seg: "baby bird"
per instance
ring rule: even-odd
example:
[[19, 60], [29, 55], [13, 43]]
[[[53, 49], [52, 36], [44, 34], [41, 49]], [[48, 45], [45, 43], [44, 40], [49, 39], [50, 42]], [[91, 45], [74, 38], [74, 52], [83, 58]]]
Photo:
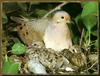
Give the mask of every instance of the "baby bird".
[[69, 29], [67, 23], [71, 22], [70, 21], [70, 17], [68, 13], [64, 11], [58, 11], [54, 14], [53, 18], [50, 19], [48, 18], [35, 19], [21, 18], [11, 17], [12, 20], [18, 23], [20, 23], [19, 27], [18, 25], [17, 28], [19, 36], [24, 43], [28, 45], [30, 45], [34, 42], [32, 41], [43, 41], [45, 45], [46, 48], [50, 48], [54, 50], [59, 52], [60, 51], [64, 49], [70, 49], [72, 45], [72, 42]]
[[59, 11], [57, 12], [56, 12], [52, 19], [51, 23], [49, 24], [45, 31], [45, 33], [43, 37], [43, 38], [46, 48], [51, 48], [55, 50], [56, 51], [60, 51], [64, 49], [70, 49], [72, 46], [72, 42], [69, 29], [67, 24], [65, 23], [70, 23], [70, 17], [68, 13], [64, 11]]

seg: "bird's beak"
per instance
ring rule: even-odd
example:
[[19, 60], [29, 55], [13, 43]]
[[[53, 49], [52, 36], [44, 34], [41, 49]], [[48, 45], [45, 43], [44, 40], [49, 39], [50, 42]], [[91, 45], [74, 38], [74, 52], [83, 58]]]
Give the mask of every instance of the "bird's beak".
[[65, 17], [66, 21], [66, 23], [70, 23], [71, 22], [70, 17]]
[[66, 23], [71, 23], [71, 21], [69, 20], [67, 20]]

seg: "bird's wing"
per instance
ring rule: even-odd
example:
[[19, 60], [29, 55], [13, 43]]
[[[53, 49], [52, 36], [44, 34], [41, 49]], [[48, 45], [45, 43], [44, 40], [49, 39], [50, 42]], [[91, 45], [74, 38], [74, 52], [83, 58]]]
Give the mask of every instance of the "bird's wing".
[[30, 19], [23, 17], [22, 18], [18, 17], [11, 17], [11, 21], [12, 20], [15, 22], [20, 23], [18, 24], [22, 23], [20, 24], [24, 23], [28, 26], [31, 26], [31, 29], [34, 29], [34, 31], [42, 33], [40, 34], [43, 35], [45, 31], [45, 30], [49, 24], [50, 23], [50, 19], [46, 18], [36, 19]]
[[44, 19], [31, 20], [33, 21], [27, 22], [28, 25], [32, 25], [32, 28], [34, 28], [34, 30], [41, 33], [41, 35], [44, 35], [44, 33], [46, 29], [50, 22], [50, 20], [46, 18], [42, 18]]
[[11, 16], [10, 19], [15, 22], [17, 23], [21, 23], [29, 21], [29, 19], [24, 17], [19, 17]]
[[24, 18], [16, 17], [11, 17], [12, 20], [20, 24], [17, 26], [17, 29], [19, 36], [24, 43], [28, 45], [32, 44], [34, 40], [35, 41], [42, 41], [43, 40], [43, 36], [46, 28], [47, 27], [49, 22], [51, 22], [49, 20], [45, 18], [46, 19], [30, 19], [26, 18], [22, 17]]

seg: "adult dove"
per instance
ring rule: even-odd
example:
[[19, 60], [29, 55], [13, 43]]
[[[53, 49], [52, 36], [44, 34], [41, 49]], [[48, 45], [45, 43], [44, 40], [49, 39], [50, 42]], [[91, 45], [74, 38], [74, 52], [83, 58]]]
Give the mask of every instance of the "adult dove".
[[63, 11], [57, 11], [51, 19], [47, 18], [35, 19], [30, 19], [23, 17], [24, 18], [11, 17], [12, 20], [20, 24], [21, 25], [17, 26], [17, 29], [19, 36], [24, 43], [28, 45], [32, 44], [34, 40], [35, 41], [43, 41], [45, 45], [46, 48], [50, 48], [54, 50], [59, 52], [64, 49], [70, 49], [72, 46], [72, 42], [70, 34], [70, 31], [68, 27], [67, 23], [70, 23], [70, 16], [67, 12]]
[[52, 19], [52, 20], [48, 27], [46, 28], [45, 33], [43, 37], [43, 38], [46, 48], [51, 48], [55, 50], [56, 51], [60, 51], [64, 49], [70, 49], [72, 45], [72, 43], [69, 29], [66, 23], [69, 23], [70, 21], [70, 17], [68, 13], [64, 11], [58, 11], [60, 12], [56, 12]]

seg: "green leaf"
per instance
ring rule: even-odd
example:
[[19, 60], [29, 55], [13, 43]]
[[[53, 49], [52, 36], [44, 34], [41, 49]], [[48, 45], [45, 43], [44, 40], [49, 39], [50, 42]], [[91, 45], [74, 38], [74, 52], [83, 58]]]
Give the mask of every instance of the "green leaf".
[[15, 63], [9, 58], [6, 59], [8, 60], [4, 59], [3, 68], [2, 66], [3, 72], [3, 74], [17, 74], [19, 70], [20, 63]]
[[39, 17], [43, 17], [48, 11], [42, 9], [40, 10], [41, 9], [36, 9], [36, 13]]
[[97, 36], [97, 30], [93, 31], [91, 31], [91, 34], [95, 36]]
[[78, 15], [75, 19], [76, 24], [78, 25], [78, 24], [81, 19], [81, 15]]
[[81, 16], [83, 17], [89, 15], [97, 15], [98, 11], [98, 6], [99, 8], [98, 3], [99, 2], [93, 1], [89, 2], [83, 2], [81, 5], [83, 6], [83, 10]]
[[97, 49], [98, 49], [98, 38], [95, 42], [95, 44], [94, 44]]
[[8, 19], [5, 13], [2, 13], [2, 17], [3, 21], [2, 19], [3, 23], [4, 24], [8, 22]]
[[28, 6], [27, 5], [26, 3], [18, 3], [18, 5], [23, 11], [27, 11]]
[[16, 2], [3, 2], [3, 11], [6, 13], [10, 13], [19, 9], [19, 8]]
[[98, 8], [98, 2], [93, 1], [91, 2], [83, 2], [81, 5], [83, 6], [83, 10], [81, 16], [84, 24], [88, 30], [93, 28], [96, 24], [97, 22]]
[[93, 28], [97, 23], [97, 17], [92, 15], [88, 15], [82, 18], [82, 19], [85, 26], [88, 30]]
[[18, 55], [24, 54], [26, 52], [27, 48], [24, 44], [17, 42], [19, 43], [15, 43], [12, 47], [12, 53]]

